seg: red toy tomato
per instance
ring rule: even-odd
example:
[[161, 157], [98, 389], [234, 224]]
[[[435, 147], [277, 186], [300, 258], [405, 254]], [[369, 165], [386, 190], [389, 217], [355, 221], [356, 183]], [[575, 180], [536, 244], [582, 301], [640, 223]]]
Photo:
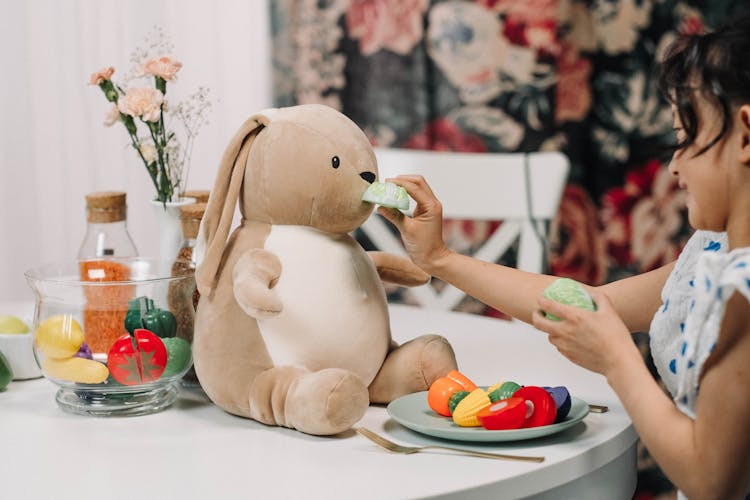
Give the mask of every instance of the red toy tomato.
[[526, 400], [520, 397], [512, 397], [494, 403], [478, 412], [477, 417], [483, 427], [489, 430], [502, 430], [517, 429], [521, 427], [525, 420], [527, 411]]
[[449, 402], [450, 397], [456, 392], [460, 390], [464, 390], [470, 392], [476, 388], [476, 385], [464, 375], [456, 370], [451, 370], [446, 376], [436, 379], [431, 385], [428, 392], [428, 404], [433, 411], [443, 416], [450, 417]]
[[522, 428], [538, 427], [548, 425], [553, 423], [556, 417], [557, 409], [554, 400], [550, 394], [540, 387], [534, 386], [526, 386], [517, 390], [513, 396], [523, 398], [529, 402], [531, 406], [531, 412], [523, 423]]
[[109, 350], [107, 364], [112, 377], [118, 382], [124, 385], [136, 385], [157, 380], [162, 374], [166, 366], [168, 357], [166, 347], [158, 336], [146, 329], [135, 329], [132, 337], [128, 334], [124, 334], [115, 341]]

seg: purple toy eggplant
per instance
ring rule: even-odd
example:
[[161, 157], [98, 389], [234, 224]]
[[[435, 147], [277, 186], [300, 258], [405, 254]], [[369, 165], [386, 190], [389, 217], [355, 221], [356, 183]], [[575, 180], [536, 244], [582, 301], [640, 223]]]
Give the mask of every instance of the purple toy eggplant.
[[571, 398], [569, 392], [566, 387], [562, 386], [556, 387], [542, 387], [552, 396], [557, 408], [557, 412], [555, 420], [555, 423], [560, 422], [566, 418], [571, 408]]

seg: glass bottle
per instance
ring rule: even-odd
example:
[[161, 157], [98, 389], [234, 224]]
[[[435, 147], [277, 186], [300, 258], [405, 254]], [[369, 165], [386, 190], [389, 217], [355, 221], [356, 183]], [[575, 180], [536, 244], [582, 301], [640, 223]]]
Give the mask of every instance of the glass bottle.
[[[180, 214], [183, 236], [181, 247], [173, 264], [171, 272], [173, 277], [190, 275], [194, 276], [196, 267], [195, 248], [200, 224], [206, 208], [206, 203], [197, 203], [180, 207]], [[176, 336], [192, 345], [195, 313], [200, 296], [194, 278], [188, 281], [182, 280], [171, 285], [169, 291], [169, 305], [176, 318], [177, 328]], [[199, 381], [192, 366], [182, 379], [182, 387], [200, 389]]]
[[86, 194], [87, 229], [82, 243], [78, 252], [78, 258], [82, 259], [102, 257], [134, 257], [139, 254], [127, 229], [126, 217], [127, 209], [125, 192], [106, 191]]

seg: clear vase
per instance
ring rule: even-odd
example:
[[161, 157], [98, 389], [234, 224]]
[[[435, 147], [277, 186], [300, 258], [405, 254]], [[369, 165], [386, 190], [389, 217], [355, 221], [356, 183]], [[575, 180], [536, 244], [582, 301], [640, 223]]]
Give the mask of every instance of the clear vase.
[[182, 229], [180, 217], [180, 206], [189, 205], [195, 203], [195, 199], [186, 197], [178, 200], [164, 203], [157, 200], [151, 200], [151, 204], [154, 210], [157, 221], [159, 242], [159, 259], [164, 262], [174, 262], [182, 243]]

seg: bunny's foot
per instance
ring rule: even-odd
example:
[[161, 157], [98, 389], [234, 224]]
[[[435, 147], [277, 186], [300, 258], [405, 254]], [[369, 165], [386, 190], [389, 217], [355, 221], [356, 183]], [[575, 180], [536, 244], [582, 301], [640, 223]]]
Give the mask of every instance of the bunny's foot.
[[289, 427], [312, 435], [331, 435], [345, 431], [362, 418], [369, 404], [368, 391], [363, 381], [356, 375], [346, 370], [335, 368], [326, 369], [316, 372], [309, 372], [299, 367], [275, 367], [264, 372], [256, 379], [250, 391], [251, 417], [265, 424]]
[[369, 387], [369, 393], [370, 401], [374, 403], [387, 403], [403, 395], [415, 392], [427, 390], [434, 380], [457, 368], [456, 358], [453, 349], [444, 337], [437, 335], [425, 335], [416, 338], [390, 351], [379, 372]]

